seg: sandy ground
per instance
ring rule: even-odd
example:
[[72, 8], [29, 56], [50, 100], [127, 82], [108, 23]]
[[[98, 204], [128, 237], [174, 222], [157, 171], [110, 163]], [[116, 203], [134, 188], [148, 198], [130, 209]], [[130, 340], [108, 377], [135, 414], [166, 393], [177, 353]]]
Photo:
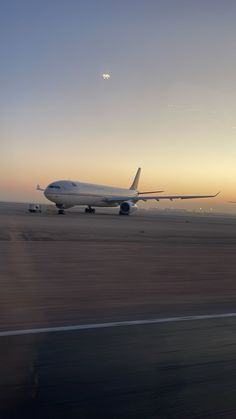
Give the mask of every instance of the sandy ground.
[[[129, 217], [118, 217], [116, 210], [108, 212], [101, 210], [95, 215], [83, 214], [81, 210], [68, 212], [65, 216], [57, 216], [53, 209], [44, 208], [43, 214], [28, 214], [26, 204], [0, 204], [0, 315], [0, 331], [34, 327], [153, 318], [184, 315], [231, 312], [236, 311], [236, 281], [235, 277], [236, 259], [236, 217], [220, 217], [185, 214], [178, 215], [141, 211]], [[2, 411], [1, 417], [36, 417], [36, 409], [39, 417], [123, 417], [161, 418], [236, 417], [236, 357], [235, 320], [230, 318], [184, 324], [141, 326], [127, 330], [117, 330], [21, 337], [1, 338], [1, 353], [0, 396]]]

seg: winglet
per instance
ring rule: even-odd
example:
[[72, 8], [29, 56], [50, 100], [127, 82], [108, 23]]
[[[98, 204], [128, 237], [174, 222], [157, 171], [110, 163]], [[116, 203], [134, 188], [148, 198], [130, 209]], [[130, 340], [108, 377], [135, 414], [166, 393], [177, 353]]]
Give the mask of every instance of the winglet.
[[138, 168], [138, 169], [132, 184], [130, 187], [130, 190], [137, 190], [140, 176], [141, 170], [141, 168]]

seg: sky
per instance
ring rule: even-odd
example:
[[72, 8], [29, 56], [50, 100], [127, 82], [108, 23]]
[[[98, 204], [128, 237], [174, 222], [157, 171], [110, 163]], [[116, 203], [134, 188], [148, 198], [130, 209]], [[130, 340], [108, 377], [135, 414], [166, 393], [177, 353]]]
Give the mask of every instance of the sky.
[[[215, 200], [171, 202], [167, 201], [155, 205], [163, 207], [195, 209], [202, 208], [236, 212], [229, 200], [236, 200], [236, 84], [235, 80], [236, 68], [236, 2], [231, 0], [0, 0], [0, 201], [41, 201], [45, 199], [35, 189], [37, 183], [43, 186], [56, 179], [71, 179], [89, 182], [128, 187], [138, 167], [142, 167], [140, 190], [162, 189], [169, 194], [205, 194], [222, 192]], [[104, 72], [112, 76], [107, 81], [102, 78]]]

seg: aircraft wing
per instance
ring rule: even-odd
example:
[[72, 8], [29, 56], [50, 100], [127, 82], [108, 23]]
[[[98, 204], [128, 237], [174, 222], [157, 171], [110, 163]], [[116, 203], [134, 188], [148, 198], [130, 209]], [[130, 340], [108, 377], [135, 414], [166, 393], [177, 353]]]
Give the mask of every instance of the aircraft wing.
[[110, 197], [104, 198], [104, 202], [111, 203], [121, 203], [125, 201], [130, 201], [137, 202], [141, 200], [143, 201], [152, 200], [160, 201], [161, 200], [170, 200], [172, 201], [178, 199], [194, 199], [211, 198], [215, 197], [221, 192], [219, 192], [213, 195], [177, 195], [157, 196], [133, 196], [127, 197], [129, 196], [123, 197], [125, 196]]
[[174, 201], [172, 200], [181, 199], [194, 199], [211, 198], [215, 197], [221, 192], [219, 192], [213, 195], [179, 195], [161, 196], [146, 196], [138, 197], [138, 200], [142, 200], [144, 201], [152, 199], [154, 199], [158, 201], [164, 199]]

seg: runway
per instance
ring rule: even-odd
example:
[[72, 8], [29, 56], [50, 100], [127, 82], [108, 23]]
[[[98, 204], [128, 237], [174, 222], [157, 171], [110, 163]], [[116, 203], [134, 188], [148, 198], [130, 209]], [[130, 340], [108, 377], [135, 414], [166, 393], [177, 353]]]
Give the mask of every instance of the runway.
[[0, 204], [0, 274], [1, 294], [0, 339], [1, 345], [0, 398], [1, 418], [27, 417], [118, 418], [122, 417], [153, 418], [234, 418], [236, 414], [236, 355], [235, 320], [236, 283], [235, 279], [236, 217], [204, 216], [189, 214], [178, 215], [141, 211], [130, 217], [120, 217], [114, 212], [99, 211], [96, 215], [86, 215], [79, 211], [73, 211], [64, 216], [57, 216], [51, 208], [45, 208], [42, 214], [27, 214], [27, 204]]

